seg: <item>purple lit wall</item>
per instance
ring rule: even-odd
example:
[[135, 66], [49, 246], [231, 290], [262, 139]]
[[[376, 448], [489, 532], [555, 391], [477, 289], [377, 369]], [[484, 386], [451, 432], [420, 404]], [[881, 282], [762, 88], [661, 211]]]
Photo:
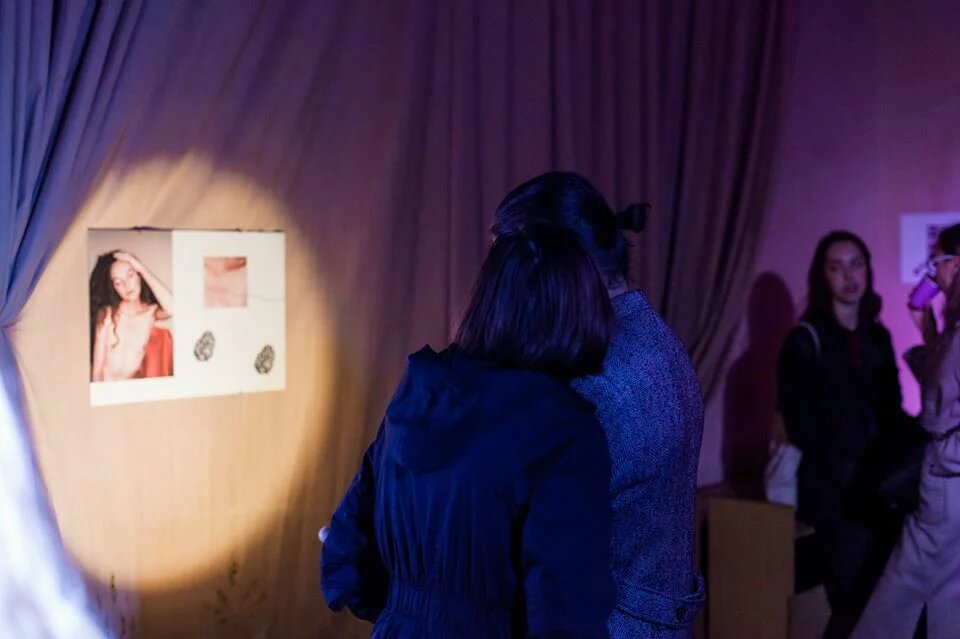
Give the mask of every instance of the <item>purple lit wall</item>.
[[[728, 374], [728, 387], [710, 402], [701, 463], [701, 484], [717, 482], [723, 474], [722, 458], [728, 454], [747, 467], [761, 465], [773, 412], [775, 345], [792, 323], [782, 309], [792, 297], [797, 312], [802, 308], [807, 267], [817, 240], [831, 229], [846, 228], [861, 235], [873, 251], [877, 288], [885, 303], [882, 319], [892, 332], [896, 351], [901, 353], [918, 340], [904, 306], [910, 286], [899, 282], [899, 213], [911, 211], [960, 211], [960, 4], [951, 0], [931, 0], [921, 3], [817, 0], [804, 2], [798, 10], [799, 28], [788, 108], [768, 220], [755, 272], [754, 308], [747, 310], [755, 329], [743, 325]], [[917, 385], [901, 361], [901, 378], [907, 410], [915, 412], [918, 406]]]

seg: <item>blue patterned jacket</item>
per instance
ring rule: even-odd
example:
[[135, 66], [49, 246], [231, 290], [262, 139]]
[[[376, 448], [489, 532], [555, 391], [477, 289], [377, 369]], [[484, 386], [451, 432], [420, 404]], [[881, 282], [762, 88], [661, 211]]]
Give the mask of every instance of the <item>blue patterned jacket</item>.
[[698, 381], [685, 348], [640, 292], [632, 291], [612, 299], [617, 326], [601, 375], [575, 381], [574, 388], [598, 407], [597, 416], [606, 433], [611, 456], [612, 472], [611, 486], [614, 514], [611, 566], [618, 588], [618, 606], [607, 623], [612, 639], [680, 638], [692, 636], [691, 624], [704, 599], [703, 581], [694, 569], [695, 498], [699, 452], [703, 427], [703, 404]]

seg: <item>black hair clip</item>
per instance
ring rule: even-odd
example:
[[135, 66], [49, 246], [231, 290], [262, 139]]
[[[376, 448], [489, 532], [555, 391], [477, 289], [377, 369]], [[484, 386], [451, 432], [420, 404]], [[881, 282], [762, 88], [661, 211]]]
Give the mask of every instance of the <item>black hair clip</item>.
[[643, 231], [646, 225], [648, 215], [652, 207], [649, 203], [636, 203], [615, 214], [616, 229], [627, 230], [637, 232]]

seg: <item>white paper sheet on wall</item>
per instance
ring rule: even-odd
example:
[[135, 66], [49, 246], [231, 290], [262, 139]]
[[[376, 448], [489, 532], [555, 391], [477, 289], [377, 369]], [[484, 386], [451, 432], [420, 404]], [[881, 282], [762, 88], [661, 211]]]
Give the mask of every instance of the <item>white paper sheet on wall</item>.
[[[88, 233], [88, 271], [90, 275], [91, 371], [90, 399], [93, 406], [182, 398], [284, 390], [285, 384], [285, 245], [282, 231], [106, 230], [91, 229]], [[139, 304], [131, 295], [131, 271], [158, 289], [152, 296], [141, 294]], [[111, 269], [97, 268], [97, 258], [106, 255]]]
[[954, 224], [960, 223], [960, 212], [911, 212], [900, 214], [900, 251], [901, 257], [900, 270], [902, 283], [914, 283], [922, 276], [924, 267], [940, 230]]

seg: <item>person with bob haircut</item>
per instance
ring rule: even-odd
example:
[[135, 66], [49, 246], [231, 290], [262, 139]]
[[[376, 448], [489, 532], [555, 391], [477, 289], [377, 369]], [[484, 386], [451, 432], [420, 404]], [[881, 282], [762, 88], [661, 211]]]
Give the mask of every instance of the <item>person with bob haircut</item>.
[[597, 269], [574, 234], [542, 225], [497, 238], [484, 261], [454, 343], [438, 354], [427, 347], [413, 354], [374, 440], [322, 539], [321, 580], [324, 597], [333, 611], [348, 607], [356, 616], [374, 623], [372, 638], [486, 639], [520, 637], [607, 637], [605, 622], [613, 606], [615, 593], [608, 562], [612, 515], [609, 496], [610, 466], [606, 441], [591, 405], [569, 388], [570, 379], [600, 371], [608, 345], [611, 317], [610, 303]]

